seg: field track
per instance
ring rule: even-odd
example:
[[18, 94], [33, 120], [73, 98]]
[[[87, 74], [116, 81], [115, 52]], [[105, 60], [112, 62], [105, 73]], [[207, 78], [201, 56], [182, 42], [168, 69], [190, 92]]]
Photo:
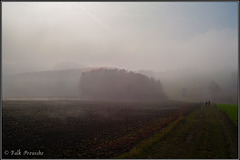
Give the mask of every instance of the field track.
[[175, 123], [170, 124], [165, 130], [166, 131], [162, 130], [153, 136], [143, 141], [138, 145], [133, 148], [130, 152], [125, 153], [117, 158], [153, 158], [151, 159], [157, 158], [161, 159], [162, 158], [180, 159], [189, 158], [193, 159], [220, 158], [218, 159], [227, 158], [237, 158], [237, 129], [233, 123], [226, 114], [218, 110], [214, 104], [210, 106], [203, 106], [197, 109], [192, 113], [186, 117]]

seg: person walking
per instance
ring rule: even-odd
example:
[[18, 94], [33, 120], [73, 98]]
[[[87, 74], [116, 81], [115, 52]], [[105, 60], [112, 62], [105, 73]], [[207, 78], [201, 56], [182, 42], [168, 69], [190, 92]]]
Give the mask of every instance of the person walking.
[[208, 102], [208, 106], [210, 106], [210, 99]]
[[206, 107], [208, 104], [207, 100], [205, 103]]

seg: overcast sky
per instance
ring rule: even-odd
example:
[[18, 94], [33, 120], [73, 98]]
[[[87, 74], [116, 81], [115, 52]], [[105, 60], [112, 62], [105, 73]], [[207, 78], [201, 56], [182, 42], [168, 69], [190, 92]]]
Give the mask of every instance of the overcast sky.
[[2, 2], [2, 58], [3, 74], [47, 70], [55, 69], [58, 65], [66, 63], [75, 66], [117, 67], [132, 70], [137, 70], [146, 69], [156, 71], [164, 71], [189, 68], [199, 70], [232, 69], [237, 70], [238, 58], [238, 2], [126, 2]]

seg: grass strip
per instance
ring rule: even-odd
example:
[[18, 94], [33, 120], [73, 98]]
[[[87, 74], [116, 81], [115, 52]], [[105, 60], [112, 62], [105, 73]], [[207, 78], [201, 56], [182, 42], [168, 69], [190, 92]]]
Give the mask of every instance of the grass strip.
[[158, 132], [154, 135], [144, 140], [137, 145], [128, 152], [121, 155], [116, 158], [136, 158], [141, 159], [145, 158], [152, 159], [164, 159], [168, 158], [173, 159], [184, 159], [189, 158], [193, 159], [220, 158], [230, 158], [227, 144], [225, 138], [224, 132], [221, 125], [219, 121], [215, 115], [217, 110], [215, 110], [213, 106], [207, 107], [203, 106], [198, 108], [193, 112], [184, 118], [182, 117], [173, 122], [169, 123], [169, 125]]
[[238, 105], [236, 104], [216, 104], [216, 105], [218, 109], [223, 111], [226, 112], [226, 113], [233, 122], [236, 127], [238, 123]]
[[123, 154], [118, 157], [116, 157], [122, 159], [131, 157], [132, 158], [138, 158], [136, 157], [135, 156], [135, 155], [139, 155], [140, 153], [140, 157], [142, 152], [143, 154], [146, 150], [157, 142], [163, 137], [171, 131], [176, 124], [180, 121], [184, 119], [183, 115], [182, 117], [181, 115], [178, 119], [172, 122], [170, 122], [168, 126], [162, 129], [161, 130], [160, 132], [139, 143], [139, 144], [128, 152]]

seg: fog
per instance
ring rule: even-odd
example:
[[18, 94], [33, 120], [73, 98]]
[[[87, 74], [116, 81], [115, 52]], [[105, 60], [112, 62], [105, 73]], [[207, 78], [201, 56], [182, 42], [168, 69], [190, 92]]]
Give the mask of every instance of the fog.
[[133, 70], [147, 69], [157, 71], [162, 71], [189, 68], [195, 68], [201, 70], [213, 70], [225, 68], [237, 69], [238, 29], [238, 6], [237, 2], [216, 2], [212, 3], [208, 2], [204, 3], [190, 2], [171, 3], [163, 2], [52, 2], [3, 2], [2, 11], [3, 16], [2, 27], [2, 46], [3, 74], [55, 69], [54, 68], [60, 63], [65, 62], [70, 62], [91, 67], [96, 66], [102, 66], [123, 68]]
[[[2, 65], [3, 79], [9, 75], [32, 72], [58, 70], [88, 67], [110, 67], [124, 69], [137, 72], [140, 71], [148, 70], [155, 74], [155, 78], [160, 79], [165, 86], [164, 81], [168, 82], [172, 80], [178, 83], [176, 77], [181, 78], [186, 82], [186, 77], [198, 77], [207, 83], [212, 80], [218, 81], [218, 78], [208, 77], [217, 72], [220, 78], [228, 74], [238, 71], [238, 2], [2, 2]], [[179, 84], [180, 88], [185, 87]]]

